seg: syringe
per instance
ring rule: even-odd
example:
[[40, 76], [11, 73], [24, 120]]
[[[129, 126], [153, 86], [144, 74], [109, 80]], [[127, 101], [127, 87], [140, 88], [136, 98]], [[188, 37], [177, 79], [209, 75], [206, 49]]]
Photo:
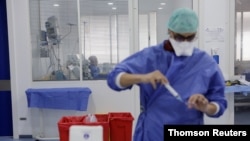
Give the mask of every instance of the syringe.
[[165, 88], [168, 89], [171, 94], [178, 100], [182, 102], [185, 102], [183, 100], [178, 93], [177, 93], [173, 87], [169, 85], [169, 83], [167, 83], [166, 85], [165, 83]]

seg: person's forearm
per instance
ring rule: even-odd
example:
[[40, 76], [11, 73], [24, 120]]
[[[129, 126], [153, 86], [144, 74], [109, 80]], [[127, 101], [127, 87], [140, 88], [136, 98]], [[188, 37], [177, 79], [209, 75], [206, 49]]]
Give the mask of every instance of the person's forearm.
[[125, 73], [121, 75], [120, 80], [120, 84], [122, 87], [126, 87], [130, 86], [134, 84], [137, 84], [142, 82], [142, 75], [138, 74], [131, 74]]
[[206, 113], [208, 115], [214, 115], [216, 112], [218, 107], [213, 103], [209, 103], [204, 111], [204, 113]]

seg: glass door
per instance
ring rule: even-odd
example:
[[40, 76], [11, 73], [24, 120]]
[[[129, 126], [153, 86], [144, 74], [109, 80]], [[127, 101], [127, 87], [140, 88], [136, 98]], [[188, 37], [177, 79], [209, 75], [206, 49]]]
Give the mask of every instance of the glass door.
[[[250, 35], [250, 1], [248, 0], [235, 0], [235, 42], [234, 53], [235, 51], [234, 58], [234, 75], [240, 75], [245, 76], [245, 81], [250, 81], [250, 53], [249, 55], [250, 49], [250, 39], [249, 41]], [[250, 124], [249, 115], [250, 117], [250, 94], [248, 93], [235, 93], [234, 99], [235, 105], [235, 124]]]

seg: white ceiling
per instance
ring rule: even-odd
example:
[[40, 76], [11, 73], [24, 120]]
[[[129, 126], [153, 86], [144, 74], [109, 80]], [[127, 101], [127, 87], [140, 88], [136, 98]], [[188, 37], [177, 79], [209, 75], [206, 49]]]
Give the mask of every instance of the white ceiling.
[[[80, 0], [80, 4], [81, 12], [85, 13], [85, 14], [89, 13], [90, 14], [100, 14], [119, 13], [128, 13], [128, 0]], [[175, 4], [176, 3], [181, 3], [181, 1], [185, 1], [186, 4], [187, 0], [139, 0], [139, 10], [140, 12], [159, 11], [158, 9], [160, 6], [160, 3], [164, 2], [167, 5], [161, 7], [163, 7], [163, 11], [168, 7]], [[77, 2], [77, 0], [36, 0], [39, 1], [47, 6], [51, 5], [51, 6], [55, 3], [61, 4], [59, 5], [61, 6], [57, 8], [69, 9], [73, 8], [72, 9], [76, 10]], [[250, 0], [235, 0], [236, 7], [236, 11], [250, 11]], [[117, 8], [116, 10], [112, 10], [112, 6], [106, 4], [109, 2], [113, 2], [114, 4]], [[34, 0], [29, 0], [32, 1], [36, 1]]]
[[[127, 14], [128, 12], [128, 0], [80, 0], [80, 8], [81, 14], [93, 14], [91, 15], [100, 14], [114, 14], [112, 13], [121, 14]], [[166, 9], [174, 7], [171, 5], [176, 5], [176, 3], [186, 3], [193, 0], [145, 0], [139, 0], [139, 12], [144, 12], [148, 13], [150, 11], [159, 11], [158, 7], [160, 7], [164, 8], [160, 11], [168, 10]], [[60, 5], [59, 7], [55, 7], [57, 8], [71, 10], [76, 10], [77, 4], [77, 0], [38, 0], [36, 1], [40, 1], [41, 7], [51, 7], [51, 9], [56, 8], [52, 5], [56, 3]], [[111, 6], [107, 4], [109, 2], [113, 2], [114, 4], [115, 5]], [[160, 3], [166, 3], [166, 5], [161, 7]], [[112, 6], [117, 8], [116, 10], [112, 10]], [[35, 0], [30, 0], [33, 1]]]
[[[85, 14], [87, 13], [96, 14], [109, 14], [113, 13], [126, 14], [128, 13], [128, 0], [81, 0], [80, 2], [81, 4], [80, 9], [81, 7], [81, 12]], [[158, 11], [158, 8], [160, 7], [164, 8], [162, 10], [166, 9], [171, 3], [175, 3], [177, 1], [175, 0], [139, 0], [139, 11], [148, 13], [150, 11]], [[109, 2], [113, 2], [114, 4], [115, 5], [111, 6], [107, 4]], [[161, 6], [160, 3], [166, 3], [166, 5], [165, 6]], [[116, 10], [112, 10], [112, 7], [116, 7], [117, 8]]]
[[[36, 13], [37, 10], [40, 14], [41, 18], [40, 18], [42, 22], [52, 15], [59, 17], [61, 21], [65, 21], [67, 23], [72, 23], [76, 24], [77, 22], [77, 7], [78, 5], [77, 0], [30, 0], [30, 5], [33, 9], [32, 13]], [[125, 14], [123, 15], [128, 15], [128, 4], [129, 6], [128, 0], [80, 0], [80, 15], [82, 16], [97, 15], [114, 15], [118, 14], [120, 15]], [[139, 0], [139, 14], [148, 14], [151, 12], [156, 12], [158, 16], [159, 15], [164, 15], [165, 17], [177, 7], [192, 7], [192, 0]], [[112, 6], [108, 5], [108, 2], [112, 2], [115, 4]], [[114, 5], [117, 9], [115, 10], [111, 10]], [[60, 6], [55, 7], [54, 4], [59, 4]], [[166, 5], [161, 5], [161, 3], [166, 3]], [[160, 10], [157, 8], [161, 7], [162, 9]]]

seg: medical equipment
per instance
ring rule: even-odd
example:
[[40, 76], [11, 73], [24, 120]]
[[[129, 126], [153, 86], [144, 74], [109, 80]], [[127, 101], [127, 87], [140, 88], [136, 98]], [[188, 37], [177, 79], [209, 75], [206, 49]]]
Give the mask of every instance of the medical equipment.
[[168, 83], [164, 85], [166, 86], [164, 87], [168, 90], [169, 90], [170, 93], [178, 100], [182, 102], [185, 102], [183, 100], [173, 87]]
[[[45, 48], [47, 52], [45, 52], [43, 56], [48, 57], [49, 57], [50, 64], [47, 70], [47, 73], [51, 72], [52, 79], [50, 80], [64, 80], [69, 79], [64, 75], [64, 71], [62, 70], [61, 59], [62, 54], [60, 45], [63, 39], [68, 36], [71, 32], [71, 27], [76, 25], [72, 23], [68, 23], [69, 29], [68, 33], [63, 36], [60, 35], [59, 30], [59, 22], [57, 17], [55, 16], [51, 16], [49, 17], [48, 17], [46, 22], [45, 23], [46, 33], [45, 31], [41, 31], [40, 40], [48, 44]], [[78, 79], [80, 79], [80, 65], [79, 60], [76, 60], [73, 55], [73, 57], [68, 59], [71, 59], [69, 60], [71, 64], [67, 64], [67, 67], [70, 68], [73, 73], [76, 77]]]
[[[80, 79], [80, 56], [78, 54], [74, 54], [72, 55], [68, 55], [67, 66], [74, 76], [78, 79]], [[82, 75], [84, 80], [88, 80], [93, 79], [93, 76], [91, 74], [90, 65], [90, 61], [86, 59], [85, 58], [82, 54]]]
[[54, 16], [50, 16], [52, 17], [49, 17], [45, 23], [46, 30], [47, 32], [47, 37], [50, 39], [48, 40], [53, 40], [58, 41], [59, 37], [59, 30], [58, 21], [56, 17]]
[[46, 31], [42, 30], [40, 32], [40, 45], [43, 46], [47, 46], [48, 44], [47, 35]]

